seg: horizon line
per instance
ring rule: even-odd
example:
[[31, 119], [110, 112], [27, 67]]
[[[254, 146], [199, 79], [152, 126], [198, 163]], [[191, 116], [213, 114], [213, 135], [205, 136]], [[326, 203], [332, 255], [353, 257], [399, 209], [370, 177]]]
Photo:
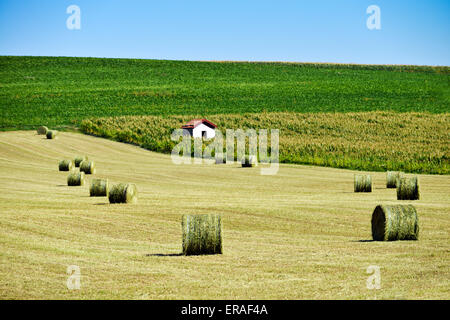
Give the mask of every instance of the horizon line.
[[351, 65], [360, 66], [382, 66], [405, 67], [443, 67], [450, 68], [450, 65], [438, 65], [416, 64], [393, 64], [371, 63], [338, 62], [311, 62], [293, 61], [271, 60], [214, 60], [216, 59], [208, 60], [200, 60], [178, 59], [147, 58], [125, 57], [116, 57], [94, 56], [85, 56], [47, 55], [16, 55], [0, 54], [0, 57], [37, 57], [60, 58], [78, 58], [101, 59], [112, 59], [135, 60], [169, 61], [203, 62], [224, 63], [266, 63], [289, 64], [300, 64], [323, 65], [338, 65], [347, 66]]

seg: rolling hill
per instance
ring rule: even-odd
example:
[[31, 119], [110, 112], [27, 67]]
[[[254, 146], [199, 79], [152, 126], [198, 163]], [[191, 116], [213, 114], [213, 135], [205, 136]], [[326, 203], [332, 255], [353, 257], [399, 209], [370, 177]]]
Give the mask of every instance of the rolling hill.
[[189, 115], [234, 114], [262, 112], [330, 112], [391, 111], [404, 112], [408, 111], [438, 113], [449, 112], [450, 107], [450, 67], [315, 64], [230, 62], [205, 62], [92, 58], [54, 57], [26, 57], [0, 56], [0, 106], [2, 114], [0, 121], [0, 130], [31, 129], [43, 124], [59, 129], [66, 127], [78, 126], [82, 119], [128, 115]]
[[[353, 171], [347, 170], [282, 164], [277, 175], [261, 176], [258, 168], [244, 169], [235, 164], [225, 165], [174, 165], [169, 155], [151, 152], [135, 146], [80, 134], [62, 132], [56, 140], [48, 140], [32, 131], [0, 133], [0, 268], [0, 299], [448, 299], [449, 285], [450, 184], [448, 176], [419, 175], [421, 199], [402, 203], [413, 203], [419, 213], [420, 232], [418, 241], [371, 242], [371, 214], [377, 204], [397, 204], [395, 189], [385, 189], [385, 173], [372, 173], [374, 188], [373, 193], [357, 194], [353, 192]], [[111, 183], [132, 182], [138, 186], [139, 199], [136, 205], [109, 204], [107, 198], [89, 198], [89, 186], [68, 187], [66, 181], [67, 173], [58, 171], [58, 160], [81, 155], [88, 155], [97, 165], [96, 178], [109, 178]], [[181, 256], [181, 216], [186, 213], [220, 213], [223, 217], [223, 255], [197, 256]], [[71, 265], [79, 266], [81, 273], [81, 290], [68, 290], [66, 268]], [[381, 290], [367, 290], [368, 266], [379, 265], [381, 272]]]

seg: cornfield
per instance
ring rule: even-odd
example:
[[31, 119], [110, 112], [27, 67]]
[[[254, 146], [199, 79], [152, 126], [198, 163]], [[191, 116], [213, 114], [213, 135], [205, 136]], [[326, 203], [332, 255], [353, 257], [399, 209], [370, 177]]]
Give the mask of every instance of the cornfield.
[[[279, 129], [280, 134], [279, 138], [280, 162], [316, 165], [372, 171], [399, 171], [421, 173], [450, 174], [450, 153], [448, 141], [450, 141], [450, 119], [449, 114], [379, 112], [360, 112], [358, 113], [274, 113], [210, 115], [208, 119], [217, 125], [225, 137], [225, 129], [251, 128], [256, 129], [268, 129], [268, 146], [270, 150], [270, 129]], [[109, 118], [89, 119], [82, 121], [81, 128], [83, 132], [124, 142], [136, 144], [153, 151], [170, 153], [176, 142], [170, 140], [171, 133], [193, 118], [201, 117], [198, 115], [190, 116], [125, 116]]]

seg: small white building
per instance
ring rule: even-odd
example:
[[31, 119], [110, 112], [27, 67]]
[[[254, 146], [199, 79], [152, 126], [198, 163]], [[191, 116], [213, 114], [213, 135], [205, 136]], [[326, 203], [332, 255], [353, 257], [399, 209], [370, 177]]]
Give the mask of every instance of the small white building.
[[215, 137], [215, 129], [218, 127], [213, 123], [211, 122], [206, 119], [194, 119], [182, 126], [182, 128], [186, 134], [190, 135], [194, 138], [201, 138], [210, 139]]

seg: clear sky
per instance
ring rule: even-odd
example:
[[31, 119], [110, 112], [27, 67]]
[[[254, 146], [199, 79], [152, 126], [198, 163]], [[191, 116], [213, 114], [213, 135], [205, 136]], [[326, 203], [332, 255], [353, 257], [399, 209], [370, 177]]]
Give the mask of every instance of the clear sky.
[[[224, 0], [190, 0], [69, 0], [0, 0], [0, 55], [78, 56], [194, 60], [284, 61], [389, 64], [450, 65], [450, 0], [428, 0], [420, 1], [408, 0], [312, 0], [308, 1]], [[77, 5], [81, 11], [81, 30], [69, 30], [65, 23], [70, 15], [65, 12], [69, 5]], [[365, 11], [371, 4], [380, 7], [381, 30], [369, 30], [365, 24], [369, 16]]]

